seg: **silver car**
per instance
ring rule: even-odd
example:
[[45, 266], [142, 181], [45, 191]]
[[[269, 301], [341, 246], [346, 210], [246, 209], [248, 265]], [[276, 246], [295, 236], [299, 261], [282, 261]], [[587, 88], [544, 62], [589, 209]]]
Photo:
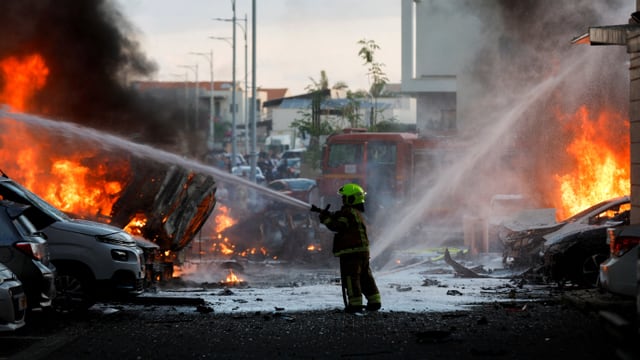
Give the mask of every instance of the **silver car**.
[[44, 235], [36, 230], [34, 226], [27, 218], [25, 214], [31, 206], [16, 203], [5, 200], [0, 200], [0, 262], [7, 266], [20, 280], [27, 296], [28, 310], [47, 308], [51, 306], [56, 293], [55, 284], [55, 267], [51, 264], [48, 244]]
[[64, 312], [81, 311], [87, 309], [100, 299], [125, 296], [136, 296], [144, 291], [145, 267], [142, 252], [131, 235], [119, 228], [105, 224], [72, 218], [45, 201], [21, 185], [2, 175], [0, 179], [0, 197], [31, 206], [24, 213], [34, 225], [36, 229], [46, 235], [52, 263], [57, 271], [55, 286], [57, 293], [52, 305], [56, 310]]
[[637, 271], [638, 265], [638, 252], [640, 248], [640, 225], [630, 225], [621, 227], [608, 229], [607, 239], [610, 249], [610, 257], [600, 265], [599, 278], [599, 287], [615, 294], [626, 296], [635, 297], [637, 293], [638, 279]]
[[17, 330], [25, 325], [25, 318], [27, 306], [27, 300], [26, 295], [23, 290], [22, 284], [11, 270], [0, 262], [0, 332]]

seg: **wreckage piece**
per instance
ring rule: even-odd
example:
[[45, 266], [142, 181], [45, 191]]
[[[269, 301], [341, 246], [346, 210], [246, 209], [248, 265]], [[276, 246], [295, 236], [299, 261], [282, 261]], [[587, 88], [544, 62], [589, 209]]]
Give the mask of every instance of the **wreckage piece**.
[[452, 267], [459, 276], [466, 278], [486, 278], [489, 276], [479, 274], [472, 270], [468, 268], [453, 260], [449, 252], [448, 248], [445, 249], [444, 258], [445, 262]]
[[[273, 204], [261, 211], [249, 214], [232, 226], [225, 229], [221, 234], [223, 238], [228, 238], [234, 244], [237, 255], [251, 254], [257, 260], [263, 260], [269, 258], [276, 258], [280, 260], [298, 262], [312, 262], [323, 261], [324, 257], [332, 258], [331, 250], [332, 233], [320, 227], [315, 217], [307, 210], [301, 210], [294, 206], [283, 204]], [[253, 249], [261, 249], [262, 251], [250, 251]], [[312, 245], [316, 250], [309, 250]]]
[[140, 230], [142, 236], [160, 246], [161, 251], [167, 250], [178, 251], [186, 247], [200, 230], [214, 209], [216, 202], [215, 194], [216, 190], [216, 184], [212, 176], [198, 173], [177, 165], [165, 164], [147, 159], [131, 158], [131, 168], [135, 169], [118, 200], [113, 205], [111, 216], [111, 224], [124, 228], [135, 218], [143, 217], [145, 221]]

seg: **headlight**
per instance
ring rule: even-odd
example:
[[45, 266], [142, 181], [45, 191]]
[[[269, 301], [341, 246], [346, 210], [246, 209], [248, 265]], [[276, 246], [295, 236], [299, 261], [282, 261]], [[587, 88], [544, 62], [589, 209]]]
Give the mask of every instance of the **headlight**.
[[123, 231], [121, 232], [117, 232], [105, 235], [100, 235], [96, 236], [97, 240], [102, 242], [114, 245], [129, 246], [135, 246], [135, 242], [130, 235]]
[[128, 261], [128, 256], [129, 252], [121, 250], [120, 250], [115, 249], [111, 250], [111, 255], [113, 260], [118, 261], [124, 262]]

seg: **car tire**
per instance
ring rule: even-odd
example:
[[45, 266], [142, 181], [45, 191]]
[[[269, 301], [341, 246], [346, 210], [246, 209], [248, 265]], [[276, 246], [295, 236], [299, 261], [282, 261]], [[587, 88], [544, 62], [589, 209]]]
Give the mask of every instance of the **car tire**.
[[56, 264], [57, 274], [55, 282], [56, 288], [56, 297], [53, 301], [53, 307], [55, 311], [62, 313], [72, 313], [85, 311], [95, 304], [94, 280], [89, 270], [85, 269], [81, 266], [65, 264]]
[[601, 252], [592, 246], [586, 245], [576, 246], [568, 252], [565, 258], [570, 268], [567, 268], [565, 275], [566, 279], [579, 286], [589, 288], [594, 288], [596, 285], [599, 273], [599, 265], [607, 258]]

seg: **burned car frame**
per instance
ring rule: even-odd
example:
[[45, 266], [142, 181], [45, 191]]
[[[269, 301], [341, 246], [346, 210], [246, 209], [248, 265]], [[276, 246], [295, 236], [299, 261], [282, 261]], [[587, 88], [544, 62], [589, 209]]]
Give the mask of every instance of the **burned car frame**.
[[568, 282], [584, 286], [594, 286], [597, 278], [599, 264], [608, 257], [608, 247], [606, 243], [606, 229], [629, 223], [630, 201], [629, 196], [622, 196], [601, 202], [578, 213], [559, 223], [506, 233], [501, 239], [504, 245], [503, 260], [505, 267], [512, 268], [520, 268], [531, 267], [537, 269], [536, 273], [541, 275], [546, 282], [555, 282], [561, 285]]

